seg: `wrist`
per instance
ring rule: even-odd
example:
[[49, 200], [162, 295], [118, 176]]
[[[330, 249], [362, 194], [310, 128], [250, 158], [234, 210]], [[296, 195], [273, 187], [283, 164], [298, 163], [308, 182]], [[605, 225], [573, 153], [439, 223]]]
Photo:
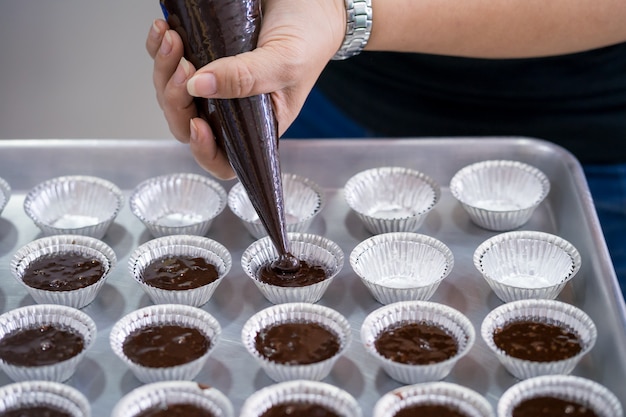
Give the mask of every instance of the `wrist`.
[[341, 60], [349, 58], [358, 54], [364, 49], [370, 37], [372, 25], [372, 8], [371, 6], [372, 0], [344, 0], [346, 9], [346, 26], [345, 35], [341, 47], [335, 54], [332, 59], [335, 60]]

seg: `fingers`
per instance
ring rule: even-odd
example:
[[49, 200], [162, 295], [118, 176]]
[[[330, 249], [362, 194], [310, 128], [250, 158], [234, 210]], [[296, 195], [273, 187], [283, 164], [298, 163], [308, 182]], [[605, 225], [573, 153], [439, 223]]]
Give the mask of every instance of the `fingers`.
[[200, 166], [218, 179], [226, 180], [235, 178], [235, 174], [222, 149], [217, 144], [214, 136], [208, 124], [202, 118], [196, 118], [191, 120], [190, 125], [190, 147], [197, 162]]

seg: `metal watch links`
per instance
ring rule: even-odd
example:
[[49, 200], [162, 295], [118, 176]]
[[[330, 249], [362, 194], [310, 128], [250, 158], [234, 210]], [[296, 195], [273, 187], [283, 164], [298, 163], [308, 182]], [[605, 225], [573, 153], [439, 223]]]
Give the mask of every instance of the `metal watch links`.
[[345, 0], [347, 19], [346, 32], [342, 45], [331, 60], [343, 60], [359, 54], [365, 47], [370, 37], [372, 24], [372, 13], [371, 0]]

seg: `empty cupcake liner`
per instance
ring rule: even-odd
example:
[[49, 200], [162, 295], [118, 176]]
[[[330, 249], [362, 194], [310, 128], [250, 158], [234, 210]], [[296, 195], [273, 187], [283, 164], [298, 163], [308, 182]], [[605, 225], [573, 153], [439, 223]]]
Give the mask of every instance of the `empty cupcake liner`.
[[[462, 313], [445, 305], [428, 301], [405, 301], [387, 305], [371, 312], [365, 319], [361, 327], [361, 340], [369, 354], [380, 363], [384, 371], [393, 379], [405, 384], [414, 384], [441, 380], [449, 374], [458, 361], [468, 353], [475, 341], [475, 330], [470, 320]], [[393, 361], [379, 354], [375, 347], [375, 342], [381, 333], [392, 325], [399, 324], [420, 323], [425, 322], [440, 327], [457, 340], [458, 350], [456, 355], [439, 363], [424, 365], [405, 364]]]
[[512, 417], [514, 409], [527, 400], [538, 397], [553, 397], [564, 400], [578, 403], [592, 410], [600, 417], [620, 417], [624, 415], [619, 399], [605, 387], [597, 382], [576, 376], [566, 375], [548, 375], [531, 378], [517, 383], [504, 392], [497, 403], [497, 417]]
[[[241, 335], [243, 344], [251, 355], [255, 358], [269, 377], [273, 380], [279, 382], [302, 379], [319, 381], [327, 377], [338, 358], [343, 354], [350, 344], [352, 339], [350, 325], [346, 318], [336, 311], [330, 308], [310, 303], [286, 303], [273, 306], [260, 311], [251, 317], [243, 326]], [[265, 358], [255, 347], [255, 338], [259, 331], [273, 325], [292, 322], [309, 322], [318, 324], [329, 330], [337, 336], [340, 344], [339, 351], [332, 357], [316, 363], [300, 365], [278, 363]]]
[[[319, 185], [307, 178], [293, 174], [282, 173], [282, 180], [286, 228], [287, 232], [306, 232], [314, 219], [323, 209], [325, 202], [325, 196]], [[252, 236], [257, 240], [268, 235], [261, 222], [242, 184], [238, 182], [231, 189], [228, 194], [228, 205], [230, 209], [241, 221]]]
[[499, 234], [487, 240], [477, 247], [473, 256], [474, 265], [481, 273], [494, 292], [502, 301], [507, 302], [523, 299], [553, 299], [557, 297], [565, 286], [577, 273], [581, 266], [581, 257], [577, 249], [569, 242], [557, 236], [548, 233], [535, 231], [515, 231]]
[[424, 221], [428, 212], [432, 210], [440, 199], [441, 195], [440, 187], [432, 178], [418, 171], [402, 167], [380, 167], [359, 172], [349, 179], [344, 186], [344, 195], [347, 203], [361, 220], [368, 231], [373, 234], [393, 232], [413, 232], [420, 228]]
[[241, 264], [246, 275], [251, 278], [265, 298], [275, 304], [295, 302], [307, 302], [314, 303], [320, 300], [336, 275], [342, 270], [344, 262], [344, 255], [342, 249], [334, 242], [322, 236], [304, 233], [288, 233], [287, 236], [290, 241], [292, 254], [300, 260], [306, 261], [310, 264], [325, 268], [327, 275], [326, 279], [316, 284], [298, 287], [283, 287], [266, 283], [259, 280], [258, 275], [260, 268], [278, 259], [280, 255], [268, 236], [252, 243], [243, 253], [241, 259]]
[[373, 417], [393, 417], [400, 411], [407, 407], [421, 405], [437, 405], [449, 407], [468, 417], [494, 417], [495, 413], [490, 403], [480, 394], [470, 389], [457, 384], [446, 382], [427, 382], [427, 383], [408, 385], [392, 390], [381, 397], [374, 406]]
[[11, 194], [11, 188], [8, 182], [2, 178], [0, 178], [0, 215], [6, 206], [10, 198]]
[[98, 177], [76, 175], [78, 176], [62, 176], [42, 182], [30, 190], [25, 198], [23, 206], [25, 212], [40, 229], [46, 235], [70, 234], [83, 235], [101, 239], [117, 216], [123, 204], [123, 196], [121, 191], [114, 183]]
[[213, 221], [226, 207], [227, 194], [224, 188], [217, 182], [205, 176], [189, 173], [176, 173], [149, 178], [135, 187], [130, 196], [129, 203], [131, 211], [146, 227], [154, 237], [184, 234], [204, 236], [208, 232]]
[[[196, 307], [174, 304], [159, 304], [142, 308], [128, 314], [116, 322], [110, 333], [110, 344], [113, 351], [128, 367], [139, 381], [149, 383], [171, 380], [193, 380], [199, 373], [219, 341], [221, 333], [221, 327], [215, 318], [207, 312]], [[156, 368], [148, 367], [135, 363], [126, 356], [123, 350], [123, 345], [127, 337], [134, 331], [145, 327], [165, 324], [196, 328], [210, 340], [210, 346], [206, 353], [198, 358], [182, 365]]]
[[[56, 235], [38, 239], [31, 242], [22, 247], [13, 255], [10, 266], [13, 276], [22, 284], [37, 303], [47, 303], [64, 305], [76, 308], [83, 308], [94, 300], [104, 284], [109, 274], [117, 264], [117, 258], [113, 249], [100, 240], [88, 236], [74, 235]], [[74, 290], [66, 291], [53, 291], [40, 289], [29, 286], [23, 282], [23, 275], [32, 262], [43, 257], [62, 254], [65, 253], [76, 253], [99, 260], [104, 267], [104, 274], [98, 281], [89, 286]]]
[[[174, 235], [154, 239], [143, 244], [136, 248], [129, 258], [128, 267], [131, 274], [136, 281], [155, 304], [182, 304], [199, 307], [208, 302], [216, 289], [232, 267], [232, 258], [228, 249], [218, 242], [205, 237], [192, 235]], [[144, 269], [154, 261], [169, 256], [184, 256], [201, 257], [216, 267], [218, 272], [218, 279], [201, 287], [184, 290], [167, 290], [146, 284], [143, 278]]]
[[158, 406], [165, 408], [167, 405], [184, 404], [191, 404], [209, 412], [215, 417], [235, 417], [232, 403], [222, 392], [213, 387], [203, 385], [190, 381], [164, 381], [147, 384], [135, 389], [127, 394], [119, 400], [113, 409], [111, 417], [132, 417]]
[[8, 384], [0, 388], [0, 412], [2, 413], [17, 410], [25, 407], [48, 406], [67, 413], [72, 417], [91, 417], [91, 408], [88, 399], [79, 391], [62, 383], [49, 381], [38, 381], [34, 380]]
[[526, 223], [530, 218], [535, 210], [548, 195], [550, 188], [550, 183], [545, 174], [535, 167], [518, 161], [500, 160], [489, 160], [468, 165], [457, 172], [450, 181], [450, 190], [453, 196], [460, 202], [472, 221], [480, 227], [496, 231], [504, 231], [516, 229]]
[[[597, 337], [597, 332], [595, 324], [587, 314], [580, 309], [569, 304], [554, 300], [521, 300], [505, 304], [491, 311], [484, 319], [481, 326], [481, 336], [488, 346], [498, 358], [501, 363], [511, 374], [519, 379], [525, 379], [548, 374], [569, 374], [586, 354], [594, 347]], [[493, 340], [494, 331], [512, 322], [517, 322], [523, 320], [530, 320], [550, 324], [562, 326], [574, 332], [580, 337], [582, 350], [576, 355], [567, 359], [549, 362], [540, 362], [520, 359], [510, 356], [504, 351], [497, 347]]]
[[241, 409], [240, 417], [258, 417], [274, 406], [282, 404], [295, 402], [299, 403], [320, 405], [328, 408], [343, 417], [361, 417], [362, 413], [361, 409], [355, 398], [342, 389], [323, 382], [306, 380], [294, 380], [292, 381], [282, 382], [262, 388], [251, 395], [244, 403]]
[[44, 381], [63, 382], [69, 379], [75, 372], [78, 366], [95, 340], [97, 331], [95, 323], [87, 314], [71, 307], [47, 304], [40, 304], [13, 309], [0, 316], [0, 339], [19, 330], [46, 325], [55, 325], [60, 328], [69, 329], [81, 335], [83, 342], [83, 350], [73, 357], [55, 364], [38, 366], [18, 366], [0, 359], [0, 367], [13, 381], [40, 380]]
[[454, 258], [450, 249], [439, 240], [425, 235], [408, 232], [398, 232], [375, 235], [362, 242], [353, 249], [350, 256], [350, 264], [375, 299], [382, 304], [388, 304], [400, 301], [425, 300], [430, 299], [441, 283], [450, 273], [454, 265]]

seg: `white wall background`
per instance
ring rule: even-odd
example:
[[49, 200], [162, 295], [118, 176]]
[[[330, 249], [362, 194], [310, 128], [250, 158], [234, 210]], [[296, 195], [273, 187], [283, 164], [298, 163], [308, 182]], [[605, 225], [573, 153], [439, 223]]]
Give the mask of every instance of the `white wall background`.
[[156, 138], [171, 137], [156, 101], [151, 79], [153, 63], [144, 48], [146, 36], [154, 18], [162, 16], [158, 0], [0, 0], [0, 139], [25, 138]]

